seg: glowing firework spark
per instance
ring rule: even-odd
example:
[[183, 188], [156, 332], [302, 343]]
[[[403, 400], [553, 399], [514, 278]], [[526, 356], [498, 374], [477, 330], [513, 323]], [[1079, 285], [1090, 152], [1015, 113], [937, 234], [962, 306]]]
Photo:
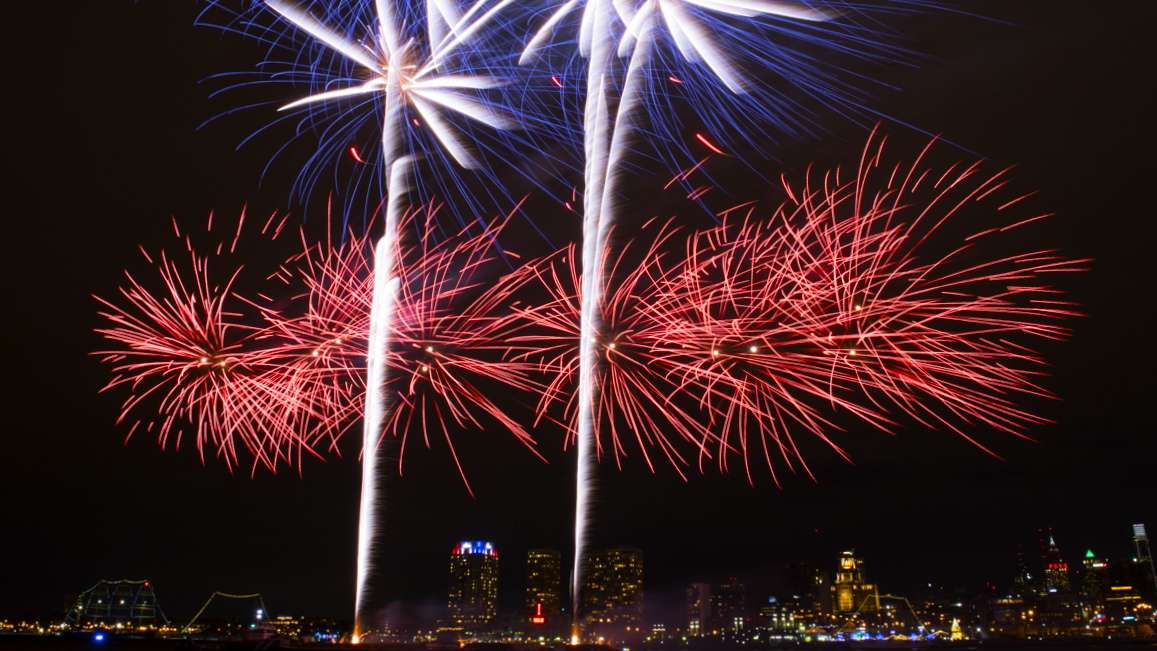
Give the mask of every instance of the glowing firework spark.
[[[884, 156], [884, 139], [869, 138], [855, 177], [843, 180], [839, 168], [821, 176], [810, 175], [795, 187], [783, 182], [789, 199], [775, 213], [781, 226], [755, 241], [767, 251], [794, 251], [795, 256], [764, 257], [768, 270], [791, 284], [769, 295], [755, 248], [731, 252], [733, 274], [719, 274], [726, 289], [718, 294], [730, 310], [751, 296], [746, 305], [769, 311], [771, 318], [744, 319], [766, 333], [749, 330], [745, 334], [761, 348], [753, 363], [763, 381], [775, 378], [782, 356], [794, 364], [826, 367], [829, 385], [855, 391], [861, 404], [901, 413], [930, 428], [946, 428], [983, 447], [966, 429], [982, 426], [1017, 435], [1043, 420], [1013, 402], [1017, 396], [1049, 396], [1038, 380], [1044, 360], [1032, 347], [1035, 340], [1064, 338], [1068, 332], [1062, 321], [1079, 313], [1048, 281], [1052, 276], [1082, 270], [1089, 261], [1068, 259], [1051, 249], [1024, 247], [1019, 229], [1044, 219], [1047, 213], [1011, 220], [1003, 214], [1026, 197], [1008, 197], [1008, 169], [986, 174], [980, 162], [937, 170], [923, 162], [931, 144], [909, 165], [887, 163]], [[960, 235], [958, 220], [995, 215], [996, 228]], [[1007, 232], [1017, 232], [1017, 241], [990, 241]], [[740, 288], [739, 301], [726, 293]], [[994, 256], [989, 249], [1014, 251]], [[779, 353], [803, 346], [788, 356]]]
[[516, 201], [502, 187], [500, 171], [533, 167], [537, 178], [548, 174], [549, 155], [539, 163], [513, 157], [512, 152], [543, 149], [524, 129], [546, 123], [552, 127], [533, 132], [556, 134], [567, 130], [534, 110], [527, 85], [511, 84], [516, 67], [502, 62], [510, 58], [504, 45], [500, 52], [494, 34], [503, 30], [502, 14], [510, 9], [514, 0], [476, 0], [463, 8], [458, 0], [441, 0], [419, 3], [376, 0], [337, 3], [320, 0], [259, 0], [238, 12], [230, 2], [211, 0], [198, 18], [199, 24], [249, 36], [269, 48], [258, 69], [218, 75], [215, 80], [224, 83], [213, 95], [231, 100], [227, 109], [209, 121], [221, 120], [239, 112], [261, 111], [264, 120], [275, 106], [278, 110], [270, 122], [241, 142], [242, 146], [263, 139], [277, 139], [266, 172], [288, 152], [308, 151], [304, 161], [294, 161], [296, 176], [290, 193], [309, 210], [318, 206], [315, 189], [342, 202], [337, 212], [345, 222], [362, 225], [384, 195], [394, 161], [411, 154], [423, 170], [407, 181], [424, 200], [437, 196], [449, 203], [448, 216], [460, 223]]
[[[765, 220], [755, 219], [756, 203], [747, 202], [721, 212], [725, 224], [688, 235], [667, 226], [642, 229], [649, 244], [628, 246], [606, 267], [616, 289], [602, 299], [606, 333], [595, 343], [603, 364], [594, 441], [600, 456], [606, 448], [620, 460], [632, 436], [652, 468], [649, 448], [657, 448], [679, 470], [689, 462], [674, 444], [688, 441], [701, 459], [716, 457], [724, 470], [728, 452], [750, 453], [749, 441], [761, 440], [788, 465], [807, 466], [791, 439], [789, 424], [822, 438], [840, 428], [836, 414], [850, 414], [886, 430], [902, 415], [971, 437], [965, 426], [980, 425], [1018, 435], [1043, 421], [1011, 400], [1017, 394], [1048, 395], [1038, 379], [1043, 358], [1031, 348], [1032, 339], [1061, 339], [1076, 308], [1044, 281], [1053, 274], [1075, 272], [1086, 265], [1042, 248], [989, 256], [981, 244], [1042, 222], [1049, 214], [1003, 215], [1027, 204], [1028, 195], [1007, 197], [1007, 170], [985, 175], [978, 163], [939, 170], [925, 164], [926, 150], [911, 165], [885, 163], [882, 140], [871, 139], [855, 176], [844, 179], [840, 169], [809, 174], [799, 185], [783, 180], [787, 199]], [[280, 285], [296, 287], [301, 299], [287, 305], [263, 291], [246, 301], [234, 289], [241, 272], [229, 266], [244, 224], [244, 213], [236, 226], [224, 224], [225, 237], [202, 248], [173, 224], [191, 262], [187, 272], [165, 252], [145, 258], [159, 270], [159, 291], [129, 275], [119, 301], [101, 300], [111, 325], [99, 331], [118, 346], [100, 353], [116, 370], [110, 387], [133, 386], [125, 417], [149, 397], [159, 397], [163, 442], [181, 418], [195, 426], [199, 448], [208, 442], [233, 465], [238, 440], [268, 466], [291, 456], [279, 451], [327, 440], [332, 447], [356, 420], [358, 396], [364, 389], [359, 360], [369, 352], [373, 299], [373, 258], [368, 236], [351, 232], [339, 243], [306, 244], [269, 276]], [[565, 387], [577, 371], [581, 279], [572, 246], [499, 277], [488, 269], [497, 255], [494, 243], [510, 215], [494, 226], [437, 240], [428, 236], [392, 252], [400, 271], [391, 338], [399, 343], [384, 356], [397, 406], [384, 430], [404, 440], [418, 422], [428, 442], [431, 428], [449, 441], [451, 427], [483, 427], [483, 417], [501, 423], [528, 445], [534, 444], [526, 429], [488, 397], [483, 377], [523, 392], [540, 391], [539, 418], [560, 403], [573, 438], [578, 401]], [[430, 233], [440, 207], [432, 204], [405, 213], [402, 228]], [[962, 216], [973, 220], [992, 212], [1006, 222], [978, 232], [956, 230]], [[261, 228], [275, 238], [284, 229], [275, 214]], [[530, 379], [535, 369], [551, 371], [551, 381], [541, 386]], [[536, 300], [523, 303], [518, 293], [533, 284]], [[231, 269], [218, 283], [209, 266]]]
[[[487, 75], [440, 75], [436, 73], [439, 63], [452, 54], [454, 48], [485, 24], [486, 15], [473, 22], [459, 17], [453, 27], [454, 37], [440, 37], [446, 17], [438, 10], [446, 3], [430, 3], [434, 11], [429, 20], [432, 51], [426, 59], [418, 59], [413, 40], [405, 41], [387, 1], [377, 1], [378, 33], [374, 49], [354, 42], [320, 22], [307, 11], [285, 0], [266, 0], [267, 5], [291, 23], [361, 67], [371, 78], [364, 83], [316, 93], [285, 105], [280, 110], [287, 110], [311, 104], [374, 94], [382, 96], [386, 107], [386, 117], [382, 134], [384, 158], [389, 170], [402, 148], [397, 140], [401, 128], [407, 123], [399, 111], [403, 103], [413, 108], [429, 128], [439, 144], [463, 167], [474, 169], [478, 164], [460, 132], [447, 121], [446, 113], [454, 113], [498, 129], [512, 129], [514, 122], [490, 106], [461, 92], [465, 90], [483, 90], [497, 88], [503, 82]], [[503, 0], [490, 14], [512, 0]]]

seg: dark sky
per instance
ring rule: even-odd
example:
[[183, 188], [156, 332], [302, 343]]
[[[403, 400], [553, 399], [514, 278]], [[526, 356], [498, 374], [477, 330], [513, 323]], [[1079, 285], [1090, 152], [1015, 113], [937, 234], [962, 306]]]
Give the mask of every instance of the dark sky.
[[[57, 615], [68, 596], [103, 578], [152, 578], [170, 615], [181, 621], [213, 590], [262, 591], [271, 610], [347, 616], [351, 609], [358, 470], [353, 458], [309, 465], [304, 475], [231, 475], [217, 462], [202, 466], [191, 450], [164, 453], [144, 437], [122, 446], [114, 400], [96, 395], [104, 370], [87, 354], [98, 346], [93, 293], [112, 291], [136, 244], [166, 238], [169, 214], [196, 220], [213, 208], [227, 212], [249, 199], [258, 211], [278, 207], [285, 197], [277, 183], [255, 184], [265, 150], [233, 151], [244, 130], [228, 127], [195, 130], [214, 111], [201, 80], [217, 71], [246, 69], [258, 53], [239, 39], [192, 26], [194, 2], [96, 0], [65, 3], [18, 3], [5, 37], [7, 189], [2, 264], [6, 319], [0, 331], [8, 373], [0, 480], [2, 514], [0, 615]], [[1150, 3], [972, 2], [965, 6], [1006, 23], [943, 14], [902, 23], [914, 48], [930, 55], [919, 67], [889, 72], [901, 91], [881, 94], [879, 107], [1005, 165], [1016, 163], [1018, 187], [1040, 190], [1040, 201], [1059, 213], [1051, 234], [1066, 254], [1096, 259], [1091, 271], [1068, 285], [1090, 316], [1077, 322], [1073, 340], [1055, 349], [1055, 389], [1064, 400], [1043, 408], [1058, 424], [1036, 430], [1037, 444], [1002, 438], [995, 443], [1006, 460], [996, 461], [948, 434], [911, 430], [892, 436], [853, 430], [843, 438], [857, 463], [848, 466], [820, 450], [812, 457], [820, 482], [793, 479], [781, 490], [712, 475], [683, 484], [666, 471], [653, 478], [635, 463], [620, 474], [606, 469], [597, 518], [596, 544], [630, 543], [646, 550], [648, 587], [667, 591], [694, 576], [751, 571], [795, 558], [827, 562], [838, 549], [855, 546], [866, 558], [871, 576], [891, 591], [905, 591], [926, 579], [976, 588], [981, 579], [1008, 580], [1015, 546], [1049, 523], [1069, 557], [1088, 546], [1114, 558], [1128, 553], [1131, 522], [1146, 521], [1157, 531], [1157, 445], [1153, 425], [1153, 290], [1154, 79]], [[478, 498], [469, 499], [441, 449], [413, 455], [405, 481], [390, 484], [385, 593], [398, 600], [440, 602], [444, 595], [447, 551], [457, 538], [491, 538], [503, 552], [505, 602], [515, 601], [527, 546], [568, 547], [571, 501], [569, 456], [541, 466], [511, 441], [499, 437], [468, 459]], [[853, 161], [863, 143], [864, 130], [831, 117], [831, 136], [781, 152], [784, 170], [798, 172], [810, 159]], [[920, 144], [920, 137], [890, 126], [902, 142]]]

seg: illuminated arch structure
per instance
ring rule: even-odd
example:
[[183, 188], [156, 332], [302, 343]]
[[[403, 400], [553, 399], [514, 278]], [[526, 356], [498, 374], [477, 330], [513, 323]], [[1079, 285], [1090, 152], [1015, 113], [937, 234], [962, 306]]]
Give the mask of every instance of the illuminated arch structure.
[[102, 580], [79, 595], [66, 614], [65, 621], [71, 626], [82, 628], [87, 627], [121, 627], [131, 628], [154, 627], [169, 623], [159, 604], [150, 580], [139, 580]]

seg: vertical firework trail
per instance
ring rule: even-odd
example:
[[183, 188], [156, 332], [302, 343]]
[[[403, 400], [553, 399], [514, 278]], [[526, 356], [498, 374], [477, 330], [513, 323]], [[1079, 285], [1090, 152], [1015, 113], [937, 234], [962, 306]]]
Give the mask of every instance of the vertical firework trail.
[[[565, 0], [528, 40], [519, 61], [526, 64], [545, 45], [560, 22], [581, 6], [577, 44], [580, 55], [586, 59], [586, 84], [583, 110], [584, 192], [582, 224], [582, 275], [580, 297], [578, 400], [574, 438], [577, 449], [575, 490], [574, 557], [571, 578], [572, 616], [572, 643], [580, 642], [579, 607], [588, 529], [593, 504], [594, 470], [600, 449], [596, 421], [597, 372], [604, 274], [602, 266], [615, 216], [615, 204], [633, 125], [643, 107], [646, 76], [651, 57], [657, 17], [664, 20], [681, 56], [689, 62], [702, 62], [729, 93], [743, 94], [745, 85], [741, 73], [733, 68], [712, 34], [702, 25], [702, 19], [688, 13], [681, 0], [645, 0], [639, 4], [618, 0]], [[700, 9], [745, 17], [773, 16], [806, 21], [826, 20], [826, 14], [792, 2], [743, 2], [695, 0]], [[627, 58], [627, 68], [620, 83], [614, 83], [621, 74], [618, 58]]]
[[572, 617], [575, 626], [572, 631], [572, 642], [578, 642], [579, 601], [588, 522], [592, 506], [592, 493], [596, 461], [594, 409], [597, 355], [598, 305], [595, 298], [601, 294], [601, 275], [595, 271], [602, 256], [602, 243], [596, 235], [602, 223], [602, 184], [606, 177], [608, 116], [607, 97], [608, 88], [610, 36], [607, 30], [610, 5], [606, 0], [592, 0], [586, 9], [592, 16], [591, 42], [587, 46], [589, 59], [584, 114], [584, 209], [582, 227], [582, 271], [580, 295], [579, 374], [576, 444], [577, 448], [575, 489], [574, 556], [571, 577]]
[[426, 22], [428, 50], [423, 58], [415, 39], [403, 35], [404, 22], [397, 18], [389, 0], [374, 0], [377, 35], [372, 44], [354, 41], [320, 21], [306, 10], [285, 0], [265, 0], [270, 9], [371, 76], [364, 84], [322, 91], [284, 106], [283, 110], [365, 95], [380, 95], [384, 108], [381, 137], [385, 188], [385, 231], [375, 248], [374, 291], [372, 301], [370, 345], [367, 358], [362, 461], [363, 475], [360, 501], [356, 569], [354, 642], [360, 641], [364, 632], [370, 575], [380, 533], [378, 514], [381, 500], [379, 447], [387, 407], [383, 390], [396, 293], [401, 279], [394, 276], [397, 227], [407, 190], [405, 186], [414, 160], [402, 151], [402, 129], [410, 122], [405, 110], [410, 107], [459, 166], [472, 169], [478, 165], [461, 135], [446, 120], [442, 113], [458, 114], [500, 130], [514, 128], [514, 122], [461, 91], [492, 89], [502, 82], [489, 76], [464, 74], [438, 74], [440, 63], [511, 0], [503, 0], [482, 12], [480, 2], [460, 17], [440, 3], [430, 3]]
[[[367, 356], [365, 405], [363, 413], [362, 462], [362, 480], [359, 504], [355, 594], [355, 625], [352, 639], [356, 644], [365, 628], [364, 618], [369, 577], [378, 542], [379, 478], [380, 436], [385, 413], [386, 357], [397, 289], [400, 280], [394, 276], [393, 252], [396, 248], [397, 227], [400, 198], [403, 194], [402, 179], [407, 162], [398, 158], [397, 120], [400, 116], [400, 66], [387, 64], [384, 94], [385, 111], [382, 128], [382, 148], [386, 177], [386, 214], [383, 234], [375, 247], [374, 258], [375, 262]], [[379, 1], [377, 6], [381, 45], [387, 52], [394, 53], [396, 46], [391, 17], [385, 2]]]
[[[600, 315], [598, 298], [602, 295], [603, 276], [599, 267], [605, 254], [606, 234], [614, 219], [609, 201], [616, 182], [613, 171], [622, 158], [626, 130], [622, 114], [629, 112], [637, 102], [636, 94], [647, 45], [640, 44], [631, 59], [629, 72], [613, 119], [610, 114], [614, 57], [614, 34], [612, 21], [618, 18], [610, 0], [587, 0], [583, 6], [578, 46], [581, 55], [587, 59], [586, 86], [583, 115], [584, 187], [582, 226], [582, 271], [580, 297], [578, 400], [574, 440], [577, 450], [575, 491], [574, 556], [571, 577], [572, 616], [574, 620], [572, 642], [579, 642], [578, 617], [583, 564], [586, 553], [587, 529], [591, 512], [595, 464], [597, 460], [595, 417], [596, 372]], [[542, 26], [528, 44], [521, 57], [523, 63], [529, 60], [550, 36], [550, 31], [577, 6], [577, 0], [564, 3]]]

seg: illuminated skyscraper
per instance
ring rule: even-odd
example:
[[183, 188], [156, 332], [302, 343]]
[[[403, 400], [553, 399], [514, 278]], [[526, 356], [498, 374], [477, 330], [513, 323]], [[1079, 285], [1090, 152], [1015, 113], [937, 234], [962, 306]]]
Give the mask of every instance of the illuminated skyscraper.
[[[805, 603], [801, 606], [811, 610], [831, 599], [829, 595], [823, 596], [822, 592], [827, 592], [827, 583], [823, 579], [822, 572], [813, 563], [802, 561], [792, 561], [784, 564], [782, 575], [784, 583], [784, 594], [789, 595], [794, 595], [804, 599]], [[822, 586], [823, 590], [818, 590]], [[821, 596], [825, 598], [815, 598]]]
[[1068, 566], [1061, 553], [1053, 535], [1051, 529], [1042, 531], [1041, 539], [1042, 559], [1044, 568], [1043, 573], [1043, 586], [1046, 593], [1062, 593], [1071, 591], [1071, 586]]
[[699, 637], [707, 634], [710, 629], [711, 609], [711, 586], [707, 583], [692, 583], [687, 590], [687, 632], [690, 637]]
[[747, 627], [748, 623], [746, 588], [739, 580], [733, 577], [725, 583], [713, 587], [711, 597], [712, 608], [709, 627], [713, 635], [717, 634], [721, 635], [742, 633]]
[[759, 609], [757, 625], [772, 640], [781, 639], [786, 637], [794, 638], [803, 624], [805, 618], [810, 619], [811, 611], [805, 603], [805, 598], [798, 595], [794, 595], [787, 599], [781, 600], [774, 596], [769, 597], [767, 603]]
[[1082, 560], [1083, 572], [1081, 589], [1087, 613], [1087, 617], [1090, 618], [1103, 609], [1106, 587], [1109, 580], [1108, 573], [1110, 564], [1105, 560], [1097, 557], [1091, 549], [1086, 551], [1085, 555]]
[[1016, 555], [1016, 572], [1013, 579], [1012, 595], [1022, 598], [1036, 593], [1035, 585], [1035, 581], [1026, 559], [1023, 547], [1018, 547]]
[[727, 582], [718, 584], [694, 583], [689, 586], [687, 593], [688, 601], [688, 635], [694, 637], [733, 637], [750, 628], [750, 616], [747, 599], [746, 586], [735, 578], [730, 578]]
[[538, 625], [554, 624], [560, 617], [561, 603], [561, 555], [559, 551], [548, 549], [533, 549], [528, 551], [527, 560], [526, 598], [525, 603], [527, 615], [531, 624]]
[[641, 633], [641, 624], [643, 609], [643, 551], [633, 548], [621, 547], [598, 551], [589, 555], [583, 593], [583, 619], [590, 628], [601, 631], [609, 637]]
[[1155, 568], [1144, 523], [1133, 524], [1133, 539], [1135, 546], [1135, 557], [1134, 562], [1138, 565], [1145, 586], [1143, 592], [1148, 598], [1157, 598], [1157, 572]]
[[875, 611], [879, 609], [879, 600], [876, 586], [866, 582], [863, 570], [863, 561], [855, 556], [854, 550], [841, 552], [838, 562], [838, 566], [833, 584], [831, 589], [833, 597], [833, 611], [839, 613], [859, 611]]
[[499, 562], [497, 552], [491, 543], [482, 541], [466, 541], [458, 544], [452, 550], [450, 559], [449, 592], [449, 615], [452, 622], [467, 629], [476, 628], [492, 623], [496, 615], [497, 605]]

